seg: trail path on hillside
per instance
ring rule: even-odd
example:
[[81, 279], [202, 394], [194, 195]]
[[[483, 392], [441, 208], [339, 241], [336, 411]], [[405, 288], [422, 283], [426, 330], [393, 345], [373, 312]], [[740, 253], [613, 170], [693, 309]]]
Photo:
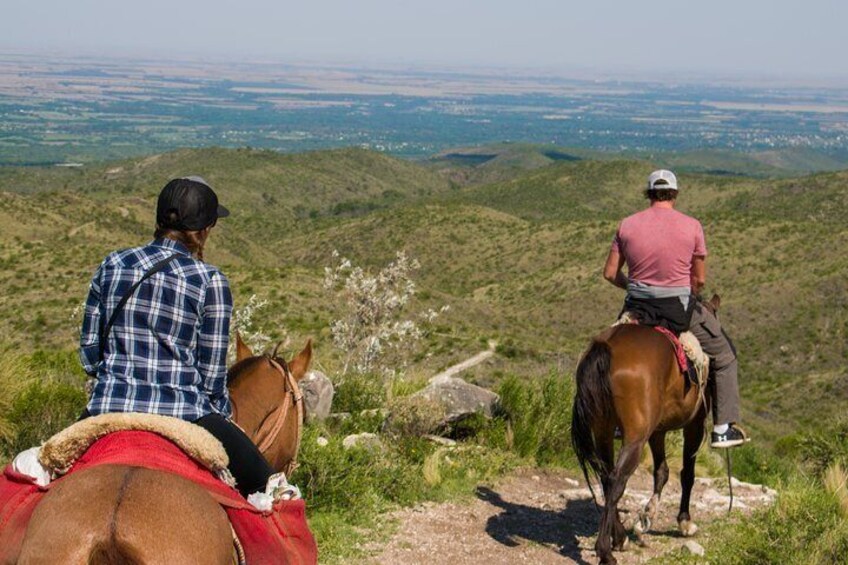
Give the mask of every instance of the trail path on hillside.
[[466, 370], [480, 364], [494, 355], [497, 346], [497, 342], [492, 340], [488, 342], [489, 349], [478, 354], [462, 362], [448, 368], [444, 371], [435, 375], [429, 380], [436, 381], [453, 377]]
[[[398, 531], [388, 542], [367, 548], [371, 551], [370, 563], [393, 564], [445, 563], [464, 565], [501, 565], [521, 563], [546, 564], [595, 564], [597, 560], [592, 549], [597, 531], [598, 516], [588, 490], [583, 482], [563, 471], [523, 469], [494, 485], [479, 487], [475, 501], [456, 503], [428, 503], [395, 512], [392, 517], [398, 521]], [[664, 490], [657, 522], [646, 536], [648, 547], [640, 547], [631, 541], [627, 551], [615, 554], [621, 565], [641, 563], [663, 554], [680, 551], [689, 538], [703, 545], [709, 558], [710, 544], [699, 537], [681, 538], [677, 531], [676, 516], [680, 493], [679, 481], [672, 477]], [[728, 502], [726, 480], [698, 478], [694, 488], [691, 508], [694, 521], [701, 527], [713, 521], [725, 519]], [[650, 474], [641, 468], [631, 479], [620, 507], [625, 525], [634, 518], [650, 497], [652, 486]], [[773, 503], [776, 493], [759, 485], [734, 484], [734, 515]]]

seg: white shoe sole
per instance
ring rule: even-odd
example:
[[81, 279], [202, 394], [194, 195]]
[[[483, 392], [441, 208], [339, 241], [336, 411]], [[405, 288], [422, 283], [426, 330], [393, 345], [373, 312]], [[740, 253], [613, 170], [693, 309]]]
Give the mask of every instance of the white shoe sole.
[[719, 442], [711, 443], [711, 448], [728, 448], [737, 446], [742, 445], [751, 439], [738, 439], [736, 440], [730, 440]]

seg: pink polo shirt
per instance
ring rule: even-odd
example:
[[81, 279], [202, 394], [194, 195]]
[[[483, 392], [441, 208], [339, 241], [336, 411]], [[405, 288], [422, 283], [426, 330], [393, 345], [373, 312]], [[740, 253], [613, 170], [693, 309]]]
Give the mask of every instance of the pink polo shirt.
[[619, 252], [624, 258], [628, 268], [628, 276], [630, 280], [652, 286], [671, 287], [689, 287], [692, 262], [694, 256], [706, 256], [707, 253], [703, 229], [699, 221], [673, 209], [651, 207], [626, 218], [621, 223], [612, 244], [612, 249]]

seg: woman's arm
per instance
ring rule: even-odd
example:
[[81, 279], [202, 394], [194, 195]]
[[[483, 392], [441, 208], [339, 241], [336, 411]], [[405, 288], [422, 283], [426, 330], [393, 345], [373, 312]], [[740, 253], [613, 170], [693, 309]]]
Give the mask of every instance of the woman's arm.
[[627, 289], [628, 279], [621, 270], [624, 264], [624, 258], [617, 249], [613, 248], [610, 251], [605, 264], [603, 275], [606, 280], [615, 286], [623, 289]]
[[100, 338], [101, 322], [100, 305], [102, 264], [94, 274], [86, 301], [85, 300], [82, 326], [80, 336], [80, 344], [79, 357], [85, 373], [91, 376], [95, 376], [100, 362]]
[[203, 386], [214, 409], [223, 416], [229, 417], [232, 413], [226, 382], [227, 375], [226, 366], [226, 358], [229, 341], [229, 329], [233, 306], [229, 283], [223, 274], [215, 273], [207, 285], [206, 294], [203, 306], [203, 318], [198, 343], [197, 367], [203, 379]]

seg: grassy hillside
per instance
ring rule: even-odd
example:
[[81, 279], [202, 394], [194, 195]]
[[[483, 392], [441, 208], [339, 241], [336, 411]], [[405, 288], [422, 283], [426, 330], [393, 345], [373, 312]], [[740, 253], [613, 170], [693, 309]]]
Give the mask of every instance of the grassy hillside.
[[[588, 338], [616, 316], [622, 296], [598, 275], [618, 220], [644, 206], [640, 190], [653, 164], [637, 161], [556, 160], [497, 182], [458, 187], [430, 168], [358, 149], [285, 156], [270, 152], [216, 149], [183, 151], [84, 169], [0, 169], [0, 282], [5, 290], [0, 306], [5, 341], [31, 350], [73, 347], [72, 309], [83, 299], [91, 271], [108, 250], [145, 241], [150, 236], [155, 195], [166, 178], [190, 172], [205, 175], [234, 212], [215, 232], [206, 256], [229, 274], [239, 303], [254, 293], [272, 301], [258, 321], [273, 333], [316, 336], [325, 368], [332, 371], [335, 363], [327, 328], [338, 307], [320, 284], [334, 249], [362, 265], [378, 268], [402, 248], [421, 262], [419, 303], [428, 306], [452, 305], [427, 344], [430, 355], [414, 368], [426, 375], [482, 349], [489, 338], [504, 344], [494, 366], [477, 368], [476, 378], [491, 381], [508, 372], [543, 374], [556, 366], [569, 370]], [[815, 418], [808, 399], [815, 398], [819, 407], [839, 406], [848, 391], [848, 377], [845, 373], [848, 287], [844, 282], [848, 173], [830, 173], [801, 178], [767, 179], [701, 174], [681, 174], [681, 209], [702, 218], [709, 242], [709, 288], [724, 296], [724, 319], [741, 352], [743, 393], [756, 426], [777, 434]]]
[[[473, 449], [460, 451], [459, 462], [420, 438], [404, 438], [374, 458], [343, 451], [340, 440], [346, 433], [378, 430], [379, 422], [364, 416], [329, 427], [309, 427], [297, 479], [310, 495], [311, 520], [326, 557], [355, 559], [363, 531], [376, 530], [374, 516], [391, 505], [471, 493], [475, 484], [517, 464], [568, 464], [569, 376], [589, 337], [613, 321], [621, 306], [622, 292], [601, 280], [600, 271], [619, 220], [645, 206], [641, 187], [655, 163], [635, 160], [539, 157], [533, 146], [491, 157], [482, 152], [477, 161], [443, 155], [436, 163], [412, 163], [357, 149], [292, 155], [250, 150], [190, 150], [78, 169], [36, 168], [0, 169], [0, 391], [0, 453], [9, 454], [43, 439], [43, 433], [75, 418], [83, 399], [74, 354], [78, 321], [71, 314], [84, 297], [92, 271], [108, 251], [150, 240], [156, 195], [167, 178], [190, 173], [205, 175], [234, 213], [214, 231], [206, 256], [230, 277], [238, 307], [254, 294], [269, 301], [255, 322], [274, 338], [289, 335], [295, 345], [308, 336], [317, 340], [316, 366], [335, 377], [340, 365], [328, 328], [339, 312], [338, 300], [323, 289], [322, 278], [335, 250], [365, 268], [379, 269], [403, 249], [421, 263], [415, 307], [452, 306], [431, 331], [405, 382], [388, 391], [370, 379], [340, 389], [336, 405], [355, 415], [423, 385], [424, 378], [487, 347], [490, 339], [498, 341], [497, 355], [464, 376], [500, 390], [509, 416], [475, 432]], [[745, 424], [753, 428], [757, 444], [741, 451], [735, 465], [743, 478], [767, 481], [790, 494], [773, 510], [747, 522], [748, 530], [788, 539], [783, 530], [801, 520], [814, 525], [791, 537], [793, 555], [803, 555], [807, 543], [839, 534], [840, 512], [817, 479], [799, 478], [793, 469], [814, 462], [819, 471], [835, 461], [848, 462], [844, 427], [824, 432], [848, 399], [848, 285], [845, 281], [848, 243], [848, 171], [782, 179], [682, 172], [679, 208], [702, 219], [708, 242], [708, 291], [723, 294], [722, 320], [739, 347]], [[752, 564], [772, 550], [747, 538], [743, 548], [732, 525], [705, 533], [726, 549], [721, 560]], [[315, 448], [318, 434], [330, 438], [330, 448]], [[828, 505], [808, 518], [808, 502]]]

